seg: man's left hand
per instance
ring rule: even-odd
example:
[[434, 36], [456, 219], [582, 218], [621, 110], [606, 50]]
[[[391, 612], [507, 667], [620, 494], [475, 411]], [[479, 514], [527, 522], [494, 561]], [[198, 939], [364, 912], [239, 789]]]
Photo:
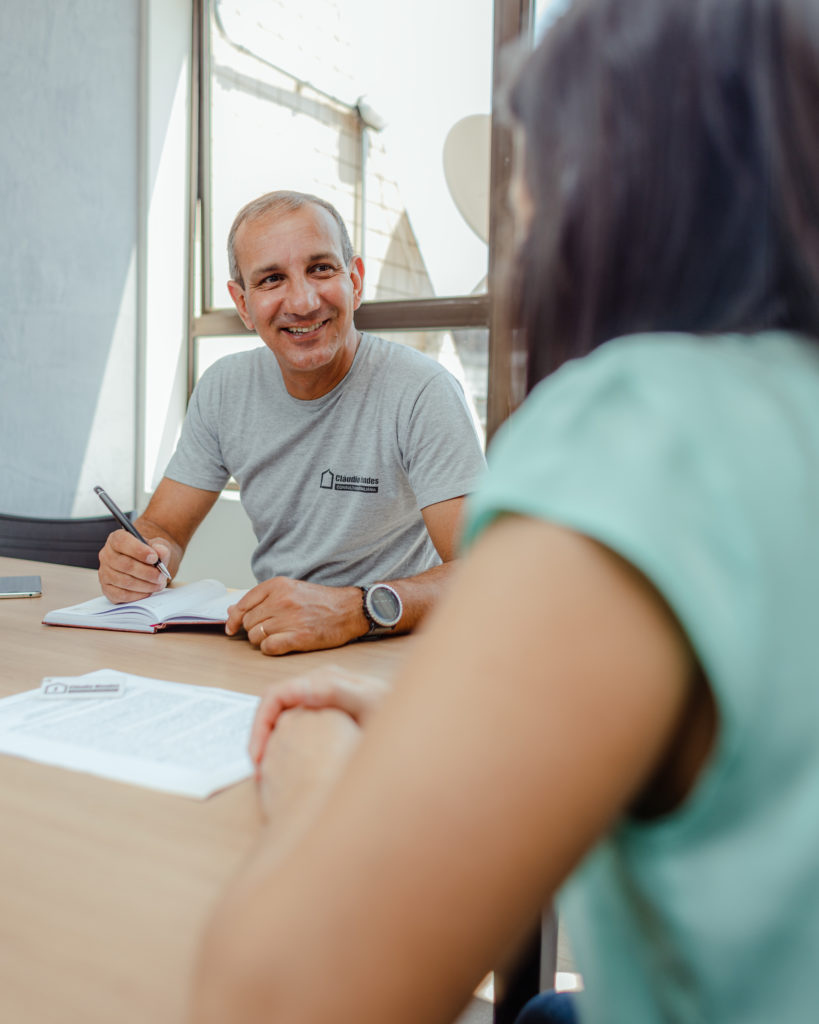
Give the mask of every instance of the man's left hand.
[[341, 646], [365, 634], [369, 627], [363, 611], [362, 595], [358, 587], [332, 587], [281, 577], [275, 577], [252, 588], [239, 602], [228, 609], [226, 633], [231, 636], [244, 628], [250, 642], [266, 655], [279, 655], [291, 652], [323, 649]]

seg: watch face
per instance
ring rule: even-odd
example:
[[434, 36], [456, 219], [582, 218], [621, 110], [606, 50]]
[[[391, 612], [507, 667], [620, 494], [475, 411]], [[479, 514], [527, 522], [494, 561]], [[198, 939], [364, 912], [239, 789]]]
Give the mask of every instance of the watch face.
[[382, 625], [394, 625], [400, 617], [402, 609], [400, 599], [392, 589], [383, 585], [372, 587], [368, 593], [368, 600], [373, 618]]

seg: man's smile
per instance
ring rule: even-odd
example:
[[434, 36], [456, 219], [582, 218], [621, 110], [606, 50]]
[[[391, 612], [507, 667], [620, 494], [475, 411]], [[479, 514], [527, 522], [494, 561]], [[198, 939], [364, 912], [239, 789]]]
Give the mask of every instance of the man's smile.
[[296, 337], [301, 337], [313, 333], [317, 331], [326, 324], [330, 322], [328, 318], [311, 324], [297, 326], [295, 325], [281, 327], [283, 331]]

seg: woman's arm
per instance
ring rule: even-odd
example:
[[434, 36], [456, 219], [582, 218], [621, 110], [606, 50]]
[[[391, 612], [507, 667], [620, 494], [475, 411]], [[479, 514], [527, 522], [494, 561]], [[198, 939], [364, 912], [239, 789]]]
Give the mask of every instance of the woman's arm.
[[[310, 759], [322, 756], [315, 729], [338, 739], [331, 762], [347, 766], [338, 782], [326, 782], [312, 820], [300, 819], [291, 842], [276, 834], [276, 811], [255, 863], [227, 895], [206, 936], [197, 980], [192, 1019], [196, 1024], [347, 1021], [362, 1024], [448, 1022], [454, 1018], [481, 977], [511, 949], [581, 856], [636, 797], [666, 754], [687, 702], [695, 667], [686, 641], [665, 604], [646, 580], [615, 555], [586, 538], [541, 522], [508, 517], [489, 529], [459, 568], [453, 586], [416, 645], [394, 691], [375, 715], [354, 752], [342, 733], [349, 728], [338, 712], [300, 713], [296, 721], [308, 779]], [[276, 758], [278, 727], [265, 757]]]

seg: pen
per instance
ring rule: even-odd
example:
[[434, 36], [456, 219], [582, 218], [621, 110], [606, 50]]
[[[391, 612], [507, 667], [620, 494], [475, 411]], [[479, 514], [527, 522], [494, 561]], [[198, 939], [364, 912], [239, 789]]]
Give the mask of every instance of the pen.
[[[144, 538], [102, 487], [95, 486], [94, 491], [99, 497], [122, 527], [141, 542], [150, 547], [149, 543]], [[172, 576], [160, 558], [155, 565], [167, 578], [170, 582]]]

